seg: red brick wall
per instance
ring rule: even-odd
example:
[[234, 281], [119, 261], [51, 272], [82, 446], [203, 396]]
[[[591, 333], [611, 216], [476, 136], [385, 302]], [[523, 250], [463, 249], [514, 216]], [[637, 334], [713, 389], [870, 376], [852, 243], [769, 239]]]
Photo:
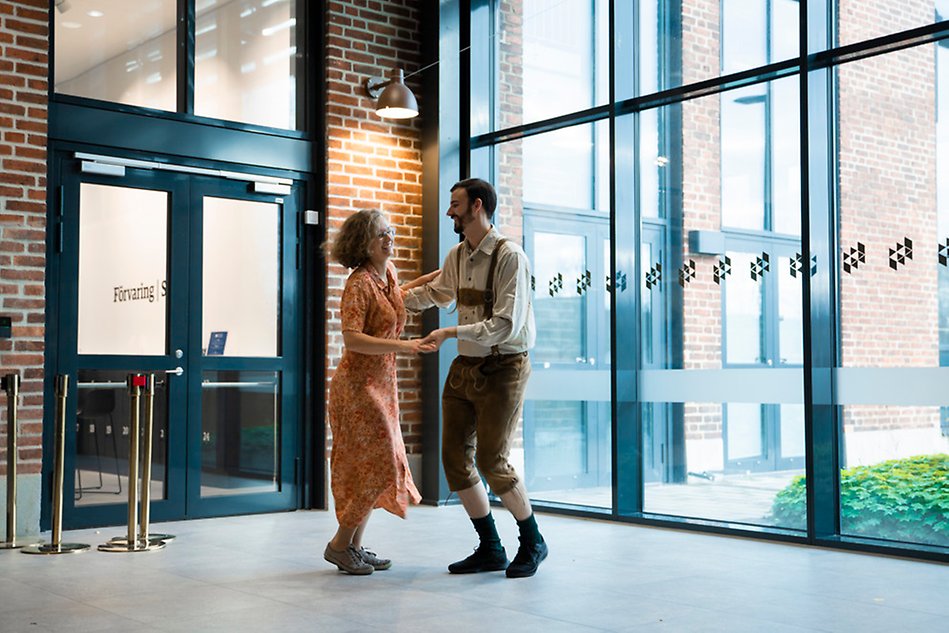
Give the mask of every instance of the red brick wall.
[[[326, 72], [327, 94], [326, 121], [327, 239], [332, 240], [345, 218], [360, 208], [378, 208], [385, 212], [397, 232], [394, 262], [404, 280], [412, 279], [420, 273], [421, 258], [422, 211], [420, 119], [405, 121], [387, 121], [375, 115], [372, 100], [365, 95], [364, 82], [369, 77], [387, 75], [392, 68], [401, 67], [408, 74], [420, 68], [420, 18], [417, 0], [336, 0], [326, 4]], [[421, 453], [420, 362], [401, 355], [398, 362], [399, 389], [403, 431], [408, 453]], [[339, 300], [349, 271], [334, 263], [328, 263], [326, 308], [327, 330], [327, 388], [342, 351], [342, 338], [339, 326]], [[419, 318], [410, 316], [405, 336], [412, 337], [421, 335]], [[405, 82], [420, 97], [420, 86], [416, 75]], [[425, 104], [419, 99], [421, 116], [425, 116]]]
[[[721, 226], [721, 188], [720, 97], [716, 95], [685, 102], [682, 106], [683, 131], [682, 146], [683, 172], [683, 235], [687, 236], [690, 230], [719, 230]], [[695, 260], [698, 274], [683, 293], [683, 368], [688, 369], [717, 369], [722, 365], [722, 302], [721, 287], [712, 280], [712, 269], [718, 258], [713, 256], [691, 254], [684, 239], [683, 261]], [[720, 62], [719, 0], [691, 0], [683, 3], [683, 83], [693, 83], [718, 74]], [[688, 403], [684, 408], [686, 439], [713, 439], [722, 437], [722, 408], [720, 404]]]
[[837, 0], [838, 21], [838, 45], [846, 45], [933, 23], [935, 18], [935, 0], [905, 0], [898, 2], [887, 0]]
[[[841, 250], [846, 252], [859, 241], [866, 246], [867, 262], [851, 274], [840, 271], [840, 323], [842, 365], [850, 367], [938, 367], [938, 342], [936, 174], [934, 59], [932, 46], [922, 46], [841, 66], [838, 71], [839, 137], [839, 230]], [[889, 24], [892, 12], [884, 2], [844, 2], [840, 30], [851, 39], [874, 33], [885, 23], [891, 31], [932, 21], [933, 6], [931, 1], [900, 3], [897, 24]], [[932, 427], [939, 424], [939, 411], [933, 407], [902, 408], [897, 412], [886, 407], [852, 406], [844, 409], [845, 430], [871, 430]], [[906, 237], [913, 241], [913, 259], [895, 271], [889, 267], [889, 250]]]
[[[500, 17], [499, 37], [496, 45], [498, 58], [498, 87], [495, 97], [499, 100], [498, 129], [505, 129], [523, 124], [523, 60], [524, 56], [523, 29], [523, 0], [501, 0], [499, 9]], [[523, 141], [515, 141], [502, 144], [496, 148], [497, 164], [497, 177], [498, 209], [495, 219], [496, 226], [506, 237], [520, 242], [523, 237]], [[489, 174], [471, 174], [478, 177], [487, 178]]]
[[[43, 407], [43, 385], [45, 298], [46, 176], [48, 0], [0, 0], [0, 194], [0, 314], [13, 317], [13, 339], [0, 339], [0, 374], [19, 373], [23, 380], [19, 413], [20, 429], [19, 474], [35, 474], [41, 471], [41, 438]], [[5, 398], [0, 446], [6, 446]], [[0, 449], [0, 474], [6, 474], [6, 452]]]

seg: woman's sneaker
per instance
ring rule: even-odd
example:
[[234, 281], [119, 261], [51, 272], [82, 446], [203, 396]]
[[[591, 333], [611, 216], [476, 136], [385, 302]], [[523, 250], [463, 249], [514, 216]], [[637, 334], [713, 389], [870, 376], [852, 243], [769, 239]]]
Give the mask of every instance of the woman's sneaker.
[[361, 547], [357, 550], [360, 555], [362, 560], [373, 567], [375, 571], [387, 570], [392, 566], [392, 560], [388, 559], [379, 558], [374, 552], [370, 551], [363, 547]]
[[372, 565], [364, 561], [359, 551], [350, 544], [344, 551], [337, 551], [332, 549], [328, 543], [324, 551], [324, 559], [329, 562], [336, 565], [339, 570], [355, 575], [366, 575], [371, 574], [374, 570]]

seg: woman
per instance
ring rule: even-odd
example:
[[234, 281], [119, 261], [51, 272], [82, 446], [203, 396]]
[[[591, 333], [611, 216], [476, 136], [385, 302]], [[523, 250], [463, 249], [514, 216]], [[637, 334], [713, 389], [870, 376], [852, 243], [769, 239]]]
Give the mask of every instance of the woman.
[[346, 282], [341, 301], [341, 316], [344, 350], [330, 386], [329, 416], [333, 439], [331, 462], [331, 483], [339, 529], [324, 551], [324, 558], [342, 571], [362, 575], [389, 568], [392, 561], [380, 558], [362, 546], [363, 534], [371, 511], [379, 506], [405, 519], [408, 503], [418, 504], [421, 499], [409, 470], [400, 426], [397, 392], [396, 353], [418, 353], [429, 350], [421, 345], [421, 340], [399, 340], [406, 318], [401, 292], [434, 278], [438, 270], [399, 289], [394, 265], [389, 261], [394, 249], [394, 232], [381, 212], [373, 210], [361, 210], [346, 219], [331, 250], [332, 258], [353, 271]]

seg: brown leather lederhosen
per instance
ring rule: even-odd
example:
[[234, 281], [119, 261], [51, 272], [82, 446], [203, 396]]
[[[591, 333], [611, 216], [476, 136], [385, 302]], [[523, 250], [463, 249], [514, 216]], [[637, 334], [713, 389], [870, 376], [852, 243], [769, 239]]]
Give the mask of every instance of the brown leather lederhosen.
[[[520, 478], [508, 459], [516, 430], [530, 368], [527, 352], [500, 354], [496, 344], [488, 357], [457, 356], [451, 365], [443, 391], [442, 404], [443, 415], [442, 462], [450, 491], [464, 490], [480, 482], [479, 471], [496, 494], [504, 494], [516, 486]], [[496, 295], [495, 271], [500, 249], [506, 239], [501, 237], [492, 252], [485, 290], [456, 287], [456, 303], [469, 307], [484, 306], [483, 319], [492, 319]], [[460, 287], [461, 251], [460, 247], [456, 263]]]

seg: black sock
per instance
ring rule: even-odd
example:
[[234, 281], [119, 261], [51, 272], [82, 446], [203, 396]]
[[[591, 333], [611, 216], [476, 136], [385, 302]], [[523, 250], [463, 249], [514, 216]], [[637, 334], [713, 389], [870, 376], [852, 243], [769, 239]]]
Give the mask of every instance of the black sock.
[[489, 549], [501, 549], [501, 541], [496, 528], [492, 514], [489, 512], [485, 517], [474, 519], [473, 517], [471, 520], [480, 539], [480, 546]]
[[517, 521], [520, 534], [520, 541], [526, 545], [532, 545], [544, 542], [543, 538], [539, 531], [533, 512], [529, 517], [521, 521]]

